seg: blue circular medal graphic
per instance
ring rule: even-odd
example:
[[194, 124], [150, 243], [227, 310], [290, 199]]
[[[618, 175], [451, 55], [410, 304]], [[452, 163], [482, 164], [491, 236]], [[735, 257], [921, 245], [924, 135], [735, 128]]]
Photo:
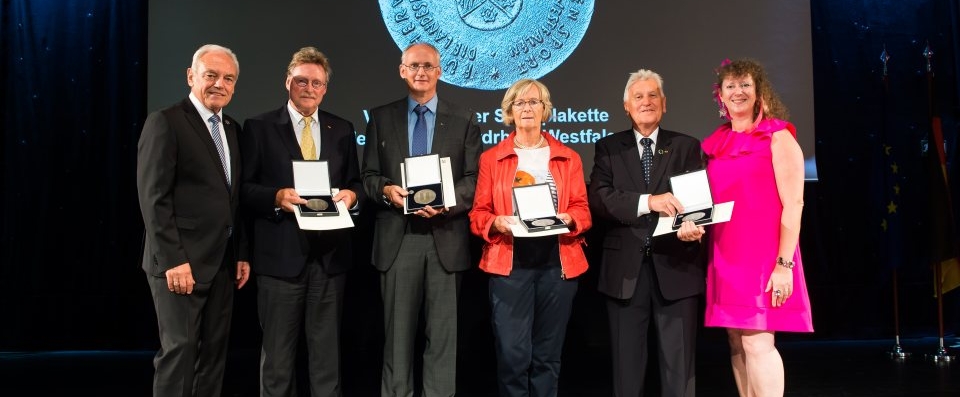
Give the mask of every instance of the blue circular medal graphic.
[[379, 0], [382, 17], [391, 36], [401, 50], [416, 42], [425, 42], [433, 45], [440, 51], [442, 72], [441, 80], [460, 87], [487, 90], [505, 89], [521, 78], [540, 78], [553, 70], [567, 59], [577, 47], [585, 34], [593, 14], [595, 0]]

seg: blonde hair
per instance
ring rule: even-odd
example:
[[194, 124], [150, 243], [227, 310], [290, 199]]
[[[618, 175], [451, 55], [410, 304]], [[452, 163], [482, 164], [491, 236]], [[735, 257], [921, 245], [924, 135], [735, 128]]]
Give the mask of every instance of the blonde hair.
[[287, 76], [291, 75], [293, 69], [302, 64], [315, 64], [323, 68], [326, 75], [327, 84], [331, 78], [332, 70], [328, 58], [320, 51], [317, 48], [310, 46], [302, 48], [293, 54], [291, 61], [288, 66], [287, 71]]
[[509, 126], [514, 125], [513, 102], [531, 86], [536, 86], [540, 91], [540, 100], [543, 102], [544, 110], [541, 122], [546, 122], [550, 117], [553, 106], [551, 100], [551, 96], [550, 92], [544, 84], [534, 79], [521, 79], [513, 84], [506, 92], [501, 103], [501, 109], [503, 117], [503, 123]]

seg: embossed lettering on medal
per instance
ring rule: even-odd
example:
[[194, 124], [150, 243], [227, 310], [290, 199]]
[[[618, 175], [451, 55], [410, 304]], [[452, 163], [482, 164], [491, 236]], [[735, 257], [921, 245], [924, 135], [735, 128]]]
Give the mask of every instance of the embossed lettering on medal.
[[568, 58], [580, 43], [591, 21], [595, 0], [379, 0], [382, 17], [391, 36], [401, 50], [413, 43], [424, 42], [434, 45], [441, 53], [442, 81], [462, 87], [489, 90], [505, 89], [521, 78], [539, 78], [554, 70]]

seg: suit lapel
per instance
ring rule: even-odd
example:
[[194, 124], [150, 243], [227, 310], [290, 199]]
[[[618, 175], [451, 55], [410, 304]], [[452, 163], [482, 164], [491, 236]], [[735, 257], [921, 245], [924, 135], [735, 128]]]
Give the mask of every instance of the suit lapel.
[[439, 154], [443, 157], [443, 150], [446, 146], [447, 141], [450, 137], [450, 134], [446, 132], [446, 130], [450, 124], [450, 115], [444, 111], [444, 106], [443, 102], [438, 102], [436, 115], [435, 116], [435, 122], [432, 147], [430, 153]]
[[[407, 100], [405, 97], [403, 100], [399, 101], [393, 110], [395, 115], [393, 122], [394, 124], [392, 129], [395, 134], [394, 140], [397, 144], [397, 146], [394, 150], [399, 151], [401, 160], [410, 156], [409, 144], [408, 127]], [[391, 145], [391, 142], [387, 141], [387, 145]]]
[[624, 167], [636, 187], [642, 191], [646, 186], [643, 176], [643, 167], [639, 150], [635, 139], [636, 135], [632, 129], [624, 132], [621, 141], [622, 149], [620, 152], [620, 157]]
[[669, 162], [671, 149], [670, 147], [673, 137], [671, 133], [661, 128], [653, 158], [653, 170], [651, 174], [651, 188], [655, 188], [654, 191], [662, 191], [658, 189], [668, 181], [669, 176], [666, 175], [666, 167]]
[[[206, 121], [204, 121], [188, 97], [182, 104], [185, 114], [186, 121], [204, 144], [208, 152], [211, 161], [213, 162], [214, 170], [218, 170], [220, 178], [223, 182], [225, 188], [228, 186], [220, 157], [212, 138], [211, 132], [206, 125]], [[234, 139], [231, 144], [228, 133], [228, 143], [231, 148], [231, 156], [234, 156], [233, 148], [239, 148], [236, 138], [236, 134], [234, 133]], [[239, 159], [239, 152], [235, 158]], [[226, 123], [222, 123], [225, 129]]]
[[334, 144], [331, 130], [332, 126], [325, 119], [322, 113], [318, 111], [317, 118], [320, 130], [320, 141], [318, 157], [319, 160], [329, 160], [334, 151], [336, 146]]
[[[231, 185], [230, 185], [232, 192], [237, 192], [239, 187], [241, 166], [241, 156], [236, 124], [230, 119], [225, 117], [223, 122], [224, 130], [227, 139], [228, 149], [230, 153]], [[218, 163], [219, 161], [219, 153], [218, 155]]]
[[302, 152], [296, 136], [296, 132], [288, 110], [286, 106], [284, 106], [276, 113], [275, 124], [275, 133], [279, 135], [280, 140], [290, 155], [291, 159], [302, 160], [303, 158]]

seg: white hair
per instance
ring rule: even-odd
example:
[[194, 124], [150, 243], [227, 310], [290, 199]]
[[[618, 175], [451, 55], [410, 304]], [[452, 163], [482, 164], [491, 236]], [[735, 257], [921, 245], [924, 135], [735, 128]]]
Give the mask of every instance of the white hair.
[[199, 61], [202, 56], [210, 52], [221, 52], [225, 53], [231, 57], [237, 70], [237, 74], [239, 74], [239, 64], [238, 59], [234, 52], [228, 48], [215, 44], [207, 44], [200, 47], [194, 54], [192, 60], [191, 68], [195, 70], [199, 69]]
[[635, 82], [643, 80], [654, 80], [657, 84], [661, 95], [666, 96], [663, 87], [663, 79], [658, 73], [645, 69], [639, 69], [639, 70], [630, 74], [624, 90], [623, 101], [626, 102], [629, 98], [630, 94], [629, 93], [630, 88]]

